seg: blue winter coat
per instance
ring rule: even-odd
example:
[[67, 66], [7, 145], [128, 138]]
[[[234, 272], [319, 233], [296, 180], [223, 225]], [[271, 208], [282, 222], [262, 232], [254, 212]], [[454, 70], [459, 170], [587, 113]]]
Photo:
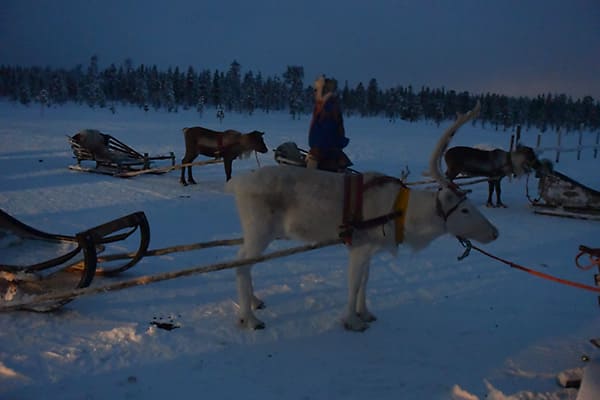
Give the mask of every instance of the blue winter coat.
[[315, 107], [309, 133], [309, 147], [316, 150], [323, 155], [330, 153], [335, 153], [348, 145], [349, 140], [345, 135], [342, 113], [336, 96], [332, 96], [325, 101], [322, 105], [318, 104]]

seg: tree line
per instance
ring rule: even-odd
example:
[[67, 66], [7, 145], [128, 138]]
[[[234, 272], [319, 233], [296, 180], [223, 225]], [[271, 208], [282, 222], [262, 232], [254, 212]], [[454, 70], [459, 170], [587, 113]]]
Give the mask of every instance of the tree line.
[[[97, 56], [93, 56], [85, 69], [82, 64], [70, 69], [56, 69], [45, 67], [0, 66], [0, 96], [26, 105], [37, 103], [46, 106], [75, 102], [93, 107], [108, 108], [114, 113], [120, 105], [135, 105], [147, 111], [151, 109], [165, 109], [170, 112], [193, 109], [202, 115], [209, 106], [215, 108], [222, 119], [226, 111], [251, 114], [258, 110], [266, 112], [287, 110], [294, 119], [312, 112], [313, 102], [312, 87], [304, 85], [304, 67], [288, 65], [282, 75], [264, 76], [259, 72], [243, 71], [238, 61], [233, 61], [227, 71], [197, 70], [190, 65], [185, 72], [178, 67], [161, 70], [155, 66], [135, 65], [128, 59], [118, 66], [113, 64], [104, 69], [99, 69]], [[493, 93], [477, 94], [440, 88], [399, 86], [383, 89], [379, 87], [377, 80], [373, 77], [366, 86], [361, 82], [351, 88], [347, 81], [342, 85], [338, 83], [340, 101], [345, 114], [367, 117], [386, 117], [392, 122], [399, 119], [411, 121], [427, 120], [439, 123], [454, 118], [457, 112], [466, 112], [480, 100], [482, 108], [479, 120], [482, 125], [491, 125], [498, 129], [509, 129], [517, 125], [545, 130], [600, 130], [600, 103], [589, 96], [575, 99], [564, 94], [541, 94], [535, 97], [514, 97]]]

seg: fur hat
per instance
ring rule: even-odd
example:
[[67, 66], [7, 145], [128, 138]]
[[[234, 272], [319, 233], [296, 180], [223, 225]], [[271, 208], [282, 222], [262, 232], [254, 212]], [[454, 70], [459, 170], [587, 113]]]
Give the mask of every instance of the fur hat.
[[314, 81], [314, 86], [315, 100], [324, 102], [330, 97], [336, 93], [337, 87], [337, 82], [335, 79], [327, 78], [323, 75], [321, 75]]

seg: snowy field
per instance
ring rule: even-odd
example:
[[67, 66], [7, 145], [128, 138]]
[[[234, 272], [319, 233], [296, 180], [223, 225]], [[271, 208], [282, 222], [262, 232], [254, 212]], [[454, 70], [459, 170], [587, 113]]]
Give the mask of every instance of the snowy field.
[[[268, 327], [262, 331], [247, 331], [236, 327], [236, 296], [234, 271], [228, 270], [76, 299], [54, 314], [18, 312], [0, 314], [0, 399], [162, 399], [166, 398], [243, 399], [575, 399], [578, 391], [557, 386], [557, 373], [591, 364], [582, 359], [600, 360], [600, 352], [588, 340], [600, 337], [600, 310], [596, 294], [549, 282], [512, 269], [475, 252], [462, 261], [456, 260], [463, 250], [454, 238], [445, 236], [417, 254], [401, 247], [397, 259], [385, 252], [373, 258], [369, 288], [370, 309], [380, 318], [364, 333], [346, 332], [340, 322], [346, 299], [346, 250], [338, 246], [265, 262], [254, 267], [255, 287], [268, 306], [258, 314]], [[181, 187], [177, 172], [126, 179], [72, 171], [66, 167], [74, 162], [66, 137], [84, 128], [99, 129], [150, 155], [174, 151], [179, 161], [183, 154], [182, 127], [200, 125], [215, 129], [262, 130], [269, 148], [291, 140], [305, 146], [309, 119], [293, 120], [286, 114], [227, 115], [221, 125], [211, 109], [202, 118], [195, 112], [168, 113], [119, 108], [116, 113], [72, 105], [46, 110], [0, 102], [0, 208], [24, 222], [45, 231], [70, 235], [137, 210], [145, 211], [151, 227], [150, 249], [241, 236], [233, 198], [224, 191], [224, 172], [220, 164], [193, 169], [198, 186]], [[533, 215], [525, 195], [526, 179], [503, 181], [505, 209], [484, 208], [488, 184], [473, 185], [470, 197], [499, 229], [501, 238], [483, 248], [497, 255], [537, 270], [593, 285], [593, 272], [579, 271], [573, 263], [579, 244], [600, 247], [600, 222]], [[406, 165], [411, 170], [409, 181], [421, 180], [433, 145], [448, 124], [391, 122], [382, 119], [346, 118], [346, 131], [351, 140], [347, 152], [359, 171], [373, 170], [397, 176]], [[234, 259], [237, 247], [227, 247], [147, 258], [118, 278], [95, 278], [95, 285]], [[577, 162], [573, 153], [563, 155], [556, 169], [599, 190], [599, 162], [589, 151]], [[460, 130], [452, 144], [491, 144], [507, 149], [511, 133], [469, 125]], [[234, 176], [258, 167], [254, 156], [233, 162]], [[180, 328], [168, 331], [150, 324], [157, 320], [174, 322]], [[536, 131], [524, 131], [523, 144], [535, 145]], [[272, 152], [258, 156], [261, 165], [274, 164]], [[537, 180], [531, 178], [528, 188], [534, 197], [537, 193]], [[269, 250], [286, 248], [290, 243], [274, 243]], [[556, 141], [552, 132], [543, 143]], [[576, 141], [574, 134], [562, 141]]]

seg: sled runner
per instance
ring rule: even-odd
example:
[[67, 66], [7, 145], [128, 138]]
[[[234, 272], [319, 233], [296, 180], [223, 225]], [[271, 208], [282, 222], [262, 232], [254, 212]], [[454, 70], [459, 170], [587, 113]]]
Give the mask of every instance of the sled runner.
[[[154, 168], [152, 162], [156, 161], [171, 160], [171, 166], [175, 166], [175, 156], [173, 152], [168, 155], [163, 155], [149, 156], [148, 153], [140, 153], [124, 143], [112, 136], [93, 129], [87, 129], [79, 132], [71, 137], [67, 136], [77, 164], [68, 167], [78, 171], [99, 173], [122, 177], [134, 176], [145, 173], [153, 173], [158, 174], [167, 172], [171, 169], [165, 168]], [[96, 165], [93, 167], [82, 165], [82, 161], [92, 161]]]
[[[142, 258], [149, 244], [150, 239], [148, 222], [143, 212], [136, 212], [70, 236], [45, 232], [32, 227], [18, 220], [0, 209], [0, 248], [2, 252], [0, 263], [0, 303], [8, 304], [12, 301], [19, 301], [29, 297], [72, 288], [83, 288], [90, 285], [95, 275], [115, 275], [132, 267]], [[135, 252], [124, 262], [104, 262], [98, 259], [98, 253], [107, 253], [110, 243], [119, 242], [120, 247], [129, 244], [128, 239], [139, 230], [139, 243]], [[43, 303], [20, 309], [42, 312], [55, 310], [73, 299], [67, 298], [59, 301]]]

